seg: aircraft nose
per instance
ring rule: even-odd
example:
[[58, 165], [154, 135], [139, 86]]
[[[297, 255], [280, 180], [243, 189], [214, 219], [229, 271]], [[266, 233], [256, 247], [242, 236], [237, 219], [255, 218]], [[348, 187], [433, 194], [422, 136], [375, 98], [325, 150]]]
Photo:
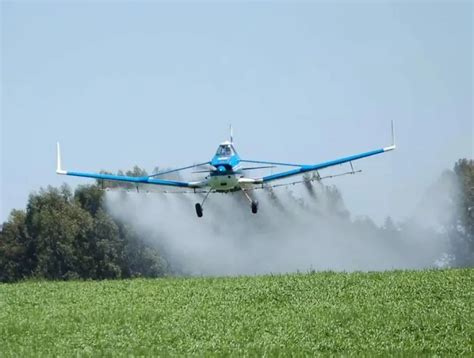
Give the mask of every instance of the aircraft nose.
[[218, 166], [218, 171], [221, 172], [225, 172], [226, 170], [225, 166]]

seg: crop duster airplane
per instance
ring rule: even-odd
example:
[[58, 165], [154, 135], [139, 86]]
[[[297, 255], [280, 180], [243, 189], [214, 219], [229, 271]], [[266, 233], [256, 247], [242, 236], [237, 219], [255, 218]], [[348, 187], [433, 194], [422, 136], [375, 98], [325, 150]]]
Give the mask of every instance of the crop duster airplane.
[[[62, 170], [60, 146], [57, 142], [57, 174], [106, 180], [128, 182], [137, 184], [150, 184], [162, 186], [185, 188], [206, 190], [206, 194], [203, 201], [195, 204], [196, 213], [198, 217], [203, 217], [203, 205], [210, 193], [215, 192], [229, 192], [242, 191], [251, 204], [251, 210], [255, 215], [258, 210], [258, 202], [251, 198], [248, 192], [259, 186], [265, 187], [267, 183], [335, 166], [346, 163], [357, 160], [394, 150], [396, 146], [394, 140], [393, 121], [392, 124], [392, 145], [387, 147], [316, 164], [308, 165], [243, 159], [239, 156], [234, 146], [231, 126], [230, 133], [230, 140], [220, 144], [214, 157], [209, 161], [181, 168], [159, 172], [148, 176], [137, 177], [81, 172]], [[208, 174], [204, 179], [197, 181], [178, 181], [162, 179], [160, 176], [188, 169], [203, 167], [208, 165], [208, 169], [195, 172]], [[293, 169], [260, 177], [249, 177], [244, 174], [249, 170], [271, 168], [276, 166], [292, 167]], [[253, 165], [258, 164], [263, 166], [244, 167], [244, 163]]]

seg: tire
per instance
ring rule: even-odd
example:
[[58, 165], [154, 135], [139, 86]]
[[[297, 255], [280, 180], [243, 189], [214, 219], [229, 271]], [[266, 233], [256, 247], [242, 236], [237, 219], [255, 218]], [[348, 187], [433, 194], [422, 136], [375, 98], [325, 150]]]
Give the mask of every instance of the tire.
[[251, 209], [253, 214], [257, 214], [258, 210], [258, 203], [257, 201], [253, 201], [251, 204]]
[[200, 203], [196, 203], [195, 206], [197, 216], [200, 218], [203, 216], [203, 211], [202, 207]]

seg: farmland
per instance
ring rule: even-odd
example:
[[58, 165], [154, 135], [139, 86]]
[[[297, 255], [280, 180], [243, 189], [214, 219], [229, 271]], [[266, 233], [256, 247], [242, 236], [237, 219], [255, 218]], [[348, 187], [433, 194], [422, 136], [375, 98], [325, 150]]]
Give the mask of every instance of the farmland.
[[33, 281], [0, 285], [0, 356], [63, 355], [148, 355], [152, 354], [173, 355], [280, 355], [297, 354], [304, 355], [340, 353], [360, 355], [410, 354], [473, 355], [474, 319], [474, 269], [396, 271], [377, 273], [338, 273], [328, 272], [266, 276], [225, 278], [179, 278], [57, 282]]

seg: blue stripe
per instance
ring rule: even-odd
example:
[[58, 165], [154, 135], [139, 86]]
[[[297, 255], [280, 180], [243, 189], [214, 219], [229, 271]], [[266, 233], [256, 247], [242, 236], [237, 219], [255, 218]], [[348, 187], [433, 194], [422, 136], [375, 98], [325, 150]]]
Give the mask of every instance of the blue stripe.
[[384, 153], [383, 149], [376, 150], [338, 159], [313, 165], [305, 165], [300, 168], [288, 171], [267, 176], [262, 178], [264, 182], [270, 181], [304, 173], [307, 172], [321, 169], [345, 163], [367, 157], [379, 154]]

